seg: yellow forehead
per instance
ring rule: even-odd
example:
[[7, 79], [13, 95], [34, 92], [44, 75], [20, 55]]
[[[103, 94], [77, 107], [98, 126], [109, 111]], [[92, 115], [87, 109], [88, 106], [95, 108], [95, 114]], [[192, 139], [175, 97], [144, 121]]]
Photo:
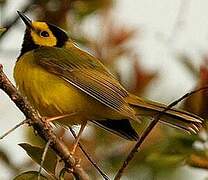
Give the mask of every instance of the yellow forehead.
[[[51, 31], [48, 26], [45, 22], [38, 22], [34, 21], [33, 23], [32, 21], [32, 27], [35, 28], [31, 30], [31, 36], [35, 44], [42, 46], [55, 46], [57, 42], [57, 39], [56, 38]], [[47, 31], [49, 35], [48, 37], [41, 37], [40, 34], [41, 31]]]
[[35, 29], [44, 30], [48, 30], [49, 29], [48, 25], [44, 22], [40, 22], [34, 21], [33, 20], [32, 25]]

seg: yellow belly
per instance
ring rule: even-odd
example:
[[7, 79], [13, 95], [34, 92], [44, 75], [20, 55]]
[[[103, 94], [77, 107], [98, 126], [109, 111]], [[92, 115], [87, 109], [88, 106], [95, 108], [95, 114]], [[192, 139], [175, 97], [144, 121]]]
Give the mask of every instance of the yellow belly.
[[32, 52], [28, 52], [18, 60], [15, 66], [14, 72], [14, 76], [17, 86], [19, 90], [23, 95], [27, 97], [31, 104], [39, 111], [42, 116], [52, 117], [61, 115], [66, 114], [70, 114], [73, 116], [57, 121], [65, 125], [80, 124], [84, 121], [92, 120], [111, 119], [118, 119], [122, 118], [121, 115], [107, 107], [64, 80], [55, 75], [48, 72], [36, 64], [33, 57]]

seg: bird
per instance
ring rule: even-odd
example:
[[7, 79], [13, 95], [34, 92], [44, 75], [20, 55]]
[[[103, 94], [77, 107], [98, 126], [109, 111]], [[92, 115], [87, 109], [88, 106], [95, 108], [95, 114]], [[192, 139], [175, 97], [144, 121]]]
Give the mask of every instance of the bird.
[[[32, 21], [23, 12], [16, 11], [26, 26], [21, 51], [14, 68], [14, 78], [18, 89], [23, 96], [25, 96], [32, 105], [47, 122], [57, 123], [64, 126], [81, 125], [80, 129], [73, 145], [71, 153], [73, 154], [75, 151], [82, 133], [87, 123], [91, 122], [100, 127], [106, 130], [122, 137], [128, 140], [136, 141], [140, 138], [138, 134], [131, 124], [132, 120], [140, 123], [142, 116], [152, 117], [161, 112], [167, 107], [166, 105], [136, 96], [127, 91], [110, 71], [103, 65], [99, 59], [87, 52], [79, 48], [64, 30], [52, 24], [46, 22]], [[163, 113], [159, 122], [193, 133], [197, 133], [202, 125], [203, 119], [196, 115], [186, 111], [174, 108], [172, 108]]]

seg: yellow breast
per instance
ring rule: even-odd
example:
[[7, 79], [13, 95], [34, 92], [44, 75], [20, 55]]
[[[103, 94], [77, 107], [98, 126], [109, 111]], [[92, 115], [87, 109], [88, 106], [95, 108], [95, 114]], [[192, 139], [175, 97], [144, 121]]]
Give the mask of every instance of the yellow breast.
[[17, 62], [15, 66], [14, 72], [14, 76], [17, 86], [19, 90], [23, 95], [27, 97], [31, 104], [39, 111], [42, 116], [46, 116], [51, 117], [60, 115], [65, 114], [73, 114], [73, 115], [69, 123], [69, 118], [65, 119], [61, 123], [68, 124], [80, 124], [80, 121], [104, 119], [105, 118], [117, 118], [117, 114], [109, 108], [97, 101], [92, 98], [67, 82], [57, 76], [50, 73], [45, 70], [35, 63], [32, 51], [30, 51], [22, 56]]

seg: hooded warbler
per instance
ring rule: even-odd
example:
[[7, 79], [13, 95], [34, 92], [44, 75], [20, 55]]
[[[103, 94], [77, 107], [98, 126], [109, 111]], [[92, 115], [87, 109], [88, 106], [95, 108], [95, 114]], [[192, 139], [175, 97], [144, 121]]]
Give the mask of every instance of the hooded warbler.
[[[141, 116], [153, 116], [162, 111], [167, 106], [162, 104], [141, 98], [129, 93], [97, 58], [82, 50], [77, 47], [68, 36], [66, 32], [55, 25], [43, 22], [32, 21], [22, 13], [18, 12], [26, 27], [22, 48], [14, 69], [14, 79], [19, 90], [39, 112], [41, 116], [48, 117], [57, 117], [52, 120], [60, 124], [68, 126], [78, 124], [82, 125], [74, 146], [74, 151], [82, 132], [86, 124], [90, 121], [103, 128], [129, 140], [138, 140], [138, 134], [133, 128], [130, 123], [131, 120], [138, 121]], [[185, 111], [173, 108], [169, 110], [161, 117], [160, 122], [191, 132], [197, 132], [201, 125], [203, 119], [195, 115]]]

